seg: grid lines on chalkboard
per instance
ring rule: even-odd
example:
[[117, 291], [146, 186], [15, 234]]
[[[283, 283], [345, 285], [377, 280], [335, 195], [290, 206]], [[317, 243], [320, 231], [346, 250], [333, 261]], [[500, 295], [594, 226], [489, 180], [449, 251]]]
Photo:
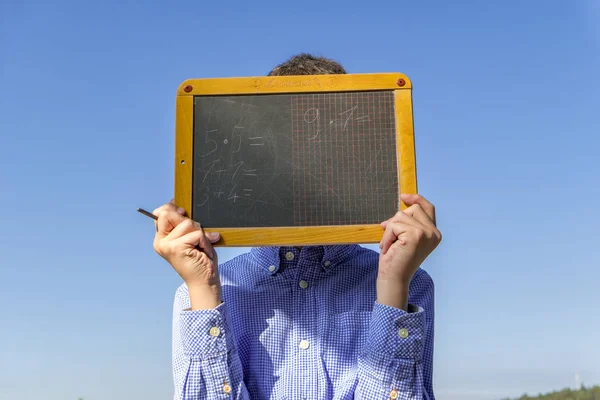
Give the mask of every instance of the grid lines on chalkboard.
[[396, 213], [398, 190], [394, 105], [394, 96], [392, 91], [370, 92], [320, 93], [295, 95], [291, 99], [291, 109], [293, 185], [293, 221], [295, 226], [364, 224], [378, 223]]

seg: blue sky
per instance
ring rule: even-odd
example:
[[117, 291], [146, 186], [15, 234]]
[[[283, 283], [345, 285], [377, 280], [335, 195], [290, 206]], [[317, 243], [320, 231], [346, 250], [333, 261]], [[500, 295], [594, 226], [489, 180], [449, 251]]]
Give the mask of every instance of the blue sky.
[[[436, 282], [435, 390], [439, 399], [485, 400], [574, 386], [577, 371], [586, 384], [600, 384], [599, 312], [600, 253], [598, 247], [600, 168], [598, 164], [600, 92], [600, 3], [591, 0], [510, 2], [352, 2], [211, 2], [189, 1], [163, 2], [106, 1], [102, 2], [7, 0], [0, 3], [0, 217], [4, 229], [0, 233], [0, 399], [17, 399], [166, 399], [172, 395], [170, 340], [172, 303], [179, 276], [152, 251], [153, 223], [135, 211], [136, 207], [154, 208], [173, 197], [174, 91], [187, 78], [263, 75], [276, 64], [303, 50], [335, 58], [353, 73], [401, 71], [414, 83], [414, 115], [420, 192], [436, 204], [444, 242], [424, 265]], [[220, 258], [224, 261], [248, 249], [221, 249]]]

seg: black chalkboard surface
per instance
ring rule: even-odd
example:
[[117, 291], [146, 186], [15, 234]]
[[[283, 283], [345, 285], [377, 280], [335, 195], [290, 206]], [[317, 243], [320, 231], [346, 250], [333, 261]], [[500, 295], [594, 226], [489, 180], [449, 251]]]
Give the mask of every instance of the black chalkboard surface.
[[411, 82], [401, 73], [191, 79], [182, 83], [176, 96], [175, 201], [208, 231], [220, 231], [222, 240], [216, 246], [302, 245], [348, 243], [373, 243], [380, 240], [382, 232], [380, 222], [389, 218], [404, 206], [399, 199], [399, 192], [417, 193], [412, 113]]
[[393, 91], [366, 91], [360, 92], [252, 95], [240, 96], [199, 96], [194, 99], [194, 127], [193, 216], [207, 227], [259, 227], [376, 224], [392, 216], [398, 210], [398, 173]]

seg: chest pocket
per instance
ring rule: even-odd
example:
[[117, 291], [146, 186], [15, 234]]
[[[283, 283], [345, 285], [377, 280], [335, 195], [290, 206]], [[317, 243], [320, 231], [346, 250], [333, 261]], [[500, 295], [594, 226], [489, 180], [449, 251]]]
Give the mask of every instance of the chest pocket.
[[335, 386], [342, 383], [341, 381], [353, 380], [356, 374], [358, 356], [366, 340], [371, 317], [371, 311], [350, 311], [337, 314], [331, 314], [328, 319], [327, 327], [322, 344], [324, 359], [322, 360], [330, 378]]

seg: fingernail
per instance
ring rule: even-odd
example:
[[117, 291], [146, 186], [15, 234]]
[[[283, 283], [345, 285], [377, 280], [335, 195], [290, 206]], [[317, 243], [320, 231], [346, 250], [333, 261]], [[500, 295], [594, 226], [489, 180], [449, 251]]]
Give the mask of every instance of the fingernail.
[[169, 203], [174, 204], [175, 202], [173, 197], [169, 202]]
[[218, 232], [209, 232], [208, 234], [211, 239], [218, 239], [220, 235]]
[[180, 207], [178, 207], [177, 210], [178, 213], [182, 215], [185, 215], [185, 209]]

